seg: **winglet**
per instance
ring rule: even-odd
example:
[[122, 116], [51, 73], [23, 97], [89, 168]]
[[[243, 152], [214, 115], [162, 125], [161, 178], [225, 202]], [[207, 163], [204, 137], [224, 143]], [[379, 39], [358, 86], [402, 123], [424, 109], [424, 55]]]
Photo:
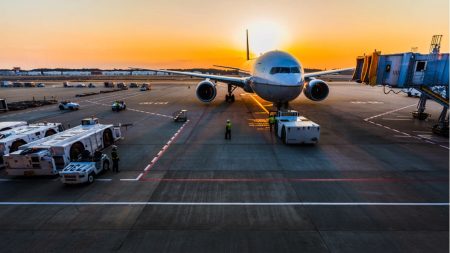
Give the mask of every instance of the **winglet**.
[[248, 29], [246, 29], [246, 58], [248, 62], [250, 60], [249, 49], [249, 44], [248, 33]]

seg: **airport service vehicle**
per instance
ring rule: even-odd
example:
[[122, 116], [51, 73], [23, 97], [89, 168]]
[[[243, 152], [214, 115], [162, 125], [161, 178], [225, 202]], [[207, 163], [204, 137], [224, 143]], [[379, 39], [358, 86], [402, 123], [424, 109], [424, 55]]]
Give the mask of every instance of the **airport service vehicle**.
[[59, 109], [62, 110], [79, 110], [79, 106], [80, 107], [78, 103], [68, 101], [64, 101], [59, 104]]
[[27, 125], [27, 122], [23, 121], [8, 121], [6, 122], [0, 122], [0, 131], [2, 131], [9, 130], [13, 128]]
[[24, 87], [24, 84], [20, 82], [14, 82], [13, 85], [13, 87]]
[[36, 87], [43, 88], [45, 87], [45, 84], [43, 83], [38, 83]]
[[95, 152], [93, 157], [88, 153], [76, 161], [70, 163], [61, 171], [59, 173], [62, 183], [67, 184], [72, 184], [93, 183], [96, 176], [105, 171], [109, 170], [110, 166], [112, 163], [111, 159], [105, 154], [103, 154], [100, 152]]
[[286, 144], [315, 144], [319, 141], [320, 133], [320, 126], [304, 117], [299, 115], [297, 111], [291, 110], [285, 111], [277, 111], [276, 115], [275, 132], [278, 137]]
[[85, 88], [86, 86], [86, 84], [82, 83], [80, 83], [75, 86], [78, 88]]
[[[247, 76], [243, 77], [227, 76], [204, 74], [193, 72], [147, 69], [135, 69], [138, 70], [146, 70], [178, 75], [182, 75], [194, 77], [205, 78], [197, 85], [196, 92], [196, 96], [201, 102], [208, 103], [214, 100], [217, 94], [216, 82], [222, 82], [228, 84], [228, 92], [224, 99], [228, 102], [234, 102], [234, 97], [233, 92], [238, 87], [242, 88], [245, 92], [254, 93], [265, 100], [272, 102], [277, 106], [278, 110], [281, 108], [288, 108], [288, 102], [293, 100], [299, 96], [303, 90], [306, 97], [313, 101], [319, 101], [323, 100], [328, 96], [329, 92], [328, 84], [324, 81], [315, 78], [322, 75], [337, 73], [349, 70], [354, 70], [354, 68], [339, 69], [333, 70], [305, 73], [301, 64], [295, 57], [288, 53], [280, 51], [270, 51], [254, 59], [252, 68], [250, 72], [231, 67], [224, 67], [234, 69]], [[247, 31], [247, 60], [250, 60], [248, 37]]]
[[115, 87], [115, 83], [113, 82], [104, 82], [104, 87], [107, 88], [114, 88]]
[[173, 114], [173, 120], [176, 122], [186, 122], [187, 120], [187, 110], [183, 110], [185, 109], [177, 111], [174, 113]]
[[91, 82], [88, 86], [88, 88], [96, 88], [96, 86], [92, 83]]
[[9, 110], [8, 105], [5, 99], [0, 99], [0, 112], [5, 112]]
[[129, 87], [132, 88], [139, 88], [138, 84], [136, 83], [130, 83]]
[[3, 163], [3, 156], [10, 153], [18, 150], [20, 146], [60, 132], [64, 131], [62, 124], [58, 123], [38, 123], [36, 124], [24, 125], [0, 132], [0, 167]]
[[145, 91], [150, 90], [150, 85], [147, 83], [143, 83], [141, 86], [140, 91]]
[[0, 86], [3, 87], [13, 87], [13, 83], [9, 81], [2, 81]]
[[74, 85], [68, 82], [64, 82], [63, 85], [66, 89], [67, 88], [74, 87]]
[[34, 82], [25, 82], [24, 85], [24, 87], [30, 88], [31, 87], [36, 87]]
[[124, 101], [115, 101], [114, 103], [113, 101], [112, 107], [112, 111], [116, 111], [117, 112], [123, 110], [127, 109], [126, 108], [126, 105]]
[[117, 86], [117, 88], [124, 90], [127, 90], [128, 88], [128, 87], [125, 83], [121, 82], [123, 83], [118, 83]]
[[86, 151], [93, 152], [101, 150], [111, 145], [121, 137], [120, 127], [115, 127], [112, 125], [99, 124], [97, 118], [87, 118], [82, 120], [81, 125], [42, 139], [23, 145], [16, 151], [4, 156], [4, 161], [7, 175], [20, 176], [49, 175], [57, 175], [59, 170], [61, 170], [71, 162], [78, 159], [80, 154]]

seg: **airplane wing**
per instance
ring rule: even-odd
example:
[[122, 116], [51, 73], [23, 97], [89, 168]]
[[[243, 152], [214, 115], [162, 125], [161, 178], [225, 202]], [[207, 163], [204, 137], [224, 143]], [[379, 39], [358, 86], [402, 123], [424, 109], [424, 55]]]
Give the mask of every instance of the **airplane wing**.
[[306, 78], [311, 78], [323, 75], [337, 73], [347, 71], [353, 70], [356, 68], [352, 67], [354, 68], [337, 69], [333, 70], [319, 71], [320, 72], [305, 73], [304, 76]]
[[227, 69], [231, 69], [237, 71], [239, 74], [247, 76], [250, 76], [250, 72], [249, 71], [234, 67], [219, 65], [213, 65], [214, 67], [218, 67]]
[[225, 83], [235, 85], [239, 87], [244, 87], [248, 79], [248, 77], [237, 77], [225, 76], [215, 75], [205, 74], [190, 72], [178, 71], [164, 70], [160, 70], [144, 69], [147, 70], [159, 72], [178, 75], [182, 75], [194, 77], [209, 79]]

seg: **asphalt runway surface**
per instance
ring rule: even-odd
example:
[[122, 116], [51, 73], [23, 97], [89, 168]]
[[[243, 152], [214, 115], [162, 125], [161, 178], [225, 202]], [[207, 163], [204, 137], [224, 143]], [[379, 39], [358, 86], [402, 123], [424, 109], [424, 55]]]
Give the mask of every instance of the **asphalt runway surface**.
[[[117, 143], [120, 157], [120, 173], [105, 172], [94, 184], [69, 187], [61, 185], [58, 178], [13, 178], [0, 171], [0, 250], [10, 252], [257, 252], [449, 252], [449, 140], [431, 133], [431, 128], [436, 122], [442, 108], [430, 100], [426, 110], [433, 116], [427, 121], [413, 120], [411, 114], [419, 100], [402, 94], [384, 94], [381, 87], [371, 87], [348, 82], [330, 82], [330, 96], [323, 102], [312, 102], [302, 95], [289, 105], [322, 127], [320, 141], [318, 145], [285, 145], [269, 131], [266, 111], [272, 109], [269, 103], [239, 89], [235, 91], [236, 101], [231, 105], [224, 101], [226, 85], [218, 85], [218, 97], [211, 104], [203, 104], [196, 99], [195, 90], [198, 79], [185, 81], [153, 81], [153, 90], [145, 92], [135, 89], [80, 98], [72, 97], [78, 92], [92, 89], [54, 87], [38, 88], [0, 88], [1, 96], [9, 100], [28, 99], [32, 96], [58, 96], [80, 102], [80, 111], [59, 111], [56, 105], [0, 114], [0, 121], [23, 120], [31, 122], [60, 122], [67, 126], [77, 126], [84, 117], [96, 116], [102, 123], [131, 124], [122, 130], [124, 139]], [[180, 109], [188, 109], [188, 122], [174, 122], [171, 114]], [[126, 100], [127, 111], [112, 112], [110, 106], [115, 99]], [[232, 123], [232, 140], [224, 140], [225, 123], [228, 118]]]

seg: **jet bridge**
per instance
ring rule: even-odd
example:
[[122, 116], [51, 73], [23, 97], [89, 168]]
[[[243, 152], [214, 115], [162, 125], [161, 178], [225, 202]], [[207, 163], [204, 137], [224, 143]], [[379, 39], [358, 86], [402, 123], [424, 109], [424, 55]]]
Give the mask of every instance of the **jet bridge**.
[[404, 53], [383, 55], [378, 51], [374, 51], [371, 55], [367, 55], [357, 58], [357, 65], [352, 80], [372, 86], [377, 85], [382, 85], [386, 87], [403, 89], [414, 88], [421, 91], [421, 96], [417, 106], [417, 110], [412, 113], [413, 117], [423, 121], [430, 115], [425, 112], [426, 100], [430, 99], [438, 103], [444, 107], [439, 118], [439, 123], [433, 127], [433, 132], [448, 136], [448, 118], [449, 94], [449, 53], [442, 54], [434, 51], [429, 54], [423, 54], [410, 52]]

